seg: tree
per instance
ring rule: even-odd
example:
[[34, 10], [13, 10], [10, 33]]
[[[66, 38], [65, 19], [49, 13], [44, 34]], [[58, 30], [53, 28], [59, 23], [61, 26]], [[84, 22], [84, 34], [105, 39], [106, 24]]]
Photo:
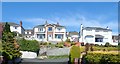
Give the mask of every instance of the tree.
[[[7, 64], [9, 60], [15, 60], [17, 58], [21, 56], [21, 54], [19, 50], [19, 47], [17, 47], [18, 45], [16, 42], [15, 37], [14, 39], [14, 35], [10, 30], [10, 26], [6, 21], [6, 23], [3, 30], [2, 36], [2, 40], [3, 52], [2, 53], [4, 61], [3, 63]], [[11, 64], [14, 64], [15, 61], [13, 61], [13, 63]]]

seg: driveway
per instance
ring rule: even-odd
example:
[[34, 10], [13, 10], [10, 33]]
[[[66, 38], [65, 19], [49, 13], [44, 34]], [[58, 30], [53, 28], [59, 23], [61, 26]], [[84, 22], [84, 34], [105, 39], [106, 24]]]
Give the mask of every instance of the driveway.
[[23, 59], [21, 63], [19, 64], [68, 64], [68, 60], [70, 59], [66, 58], [61, 58], [59, 59], [43, 59], [45, 60], [37, 59]]

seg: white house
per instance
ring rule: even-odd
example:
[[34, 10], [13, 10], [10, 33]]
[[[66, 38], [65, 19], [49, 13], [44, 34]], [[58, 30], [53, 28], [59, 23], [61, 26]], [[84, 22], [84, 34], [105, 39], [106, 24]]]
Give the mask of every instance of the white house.
[[83, 44], [89, 43], [102, 45], [101, 44], [103, 45], [107, 42], [112, 43], [112, 30], [107, 27], [108, 28], [94, 27], [83, 27], [82, 23], [81, 25], [81, 29], [80, 36], [80, 40], [78, 41], [83, 42], [85, 43]]
[[59, 25], [59, 23], [55, 24], [48, 24], [46, 20], [46, 23], [42, 25], [35, 26], [34, 29], [34, 38], [39, 41], [65, 41], [66, 39], [66, 28], [63, 26]]
[[[11, 33], [12, 32], [16, 32], [18, 34], [24, 35], [24, 32], [25, 30], [22, 25], [22, 21], [20, 21], [20, 24], [17, 24], [12, 22], [8, 22], [8, 23], [10, 26]], [[3, 22], [4, 26], [6, 22]]]
[[25, 36], [24, 34], [25, 39], [31, 40], [34, 39], [33, 35], [34, 37], [33, 29], [25, 29]]
[[67, 34], [67, 38], [71, 40], [69, 41], [75, 42], [79, 42], [79, 33], [74, 31], [75, 32], [68, 32]]

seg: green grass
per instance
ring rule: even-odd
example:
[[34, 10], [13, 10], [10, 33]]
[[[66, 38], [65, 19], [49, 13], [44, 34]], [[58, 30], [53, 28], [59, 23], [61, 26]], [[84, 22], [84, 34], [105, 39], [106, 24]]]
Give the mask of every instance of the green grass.
[[69, 58], [69, 56], [67, 55], [62, 55], [58, 56], [48, 56], [48, 59], [53, 59], [64, 58]]

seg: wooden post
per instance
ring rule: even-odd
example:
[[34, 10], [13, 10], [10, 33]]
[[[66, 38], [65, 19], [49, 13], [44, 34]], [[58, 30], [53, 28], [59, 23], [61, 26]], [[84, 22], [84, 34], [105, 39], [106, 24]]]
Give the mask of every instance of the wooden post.
[[80, 60], [78, 58], [74, 58], [74, 64], [78, 64], [78, 60]]

